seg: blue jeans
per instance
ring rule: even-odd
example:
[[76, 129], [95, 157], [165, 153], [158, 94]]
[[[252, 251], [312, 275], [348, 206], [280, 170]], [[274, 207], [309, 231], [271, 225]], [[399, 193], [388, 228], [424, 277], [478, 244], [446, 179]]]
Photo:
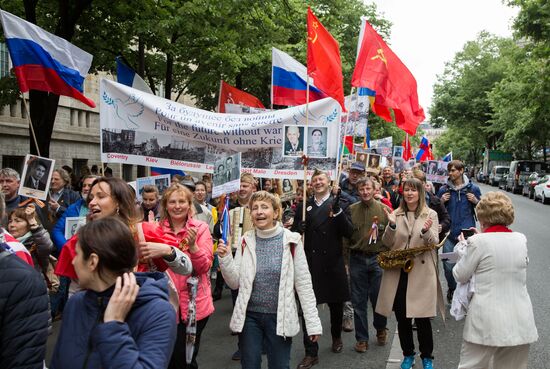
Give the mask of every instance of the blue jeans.
[[[369, 337], [368, 330], [368, 303], [369, 297], [374, 312], [376, 305], [382, 276], [383, 272], [378, 263], [375, 255], [369, 256], [356, 252], [352, 252], [350, 256], [350, 266], [351, 294], [354, 313], [355, 336], [357, 341], [368, 341]], [[381, 330], [386, 328], [387, 322], [387, 318], [377, 313], [374, 313], [373, 324], [376, 330]]]
[[[452, 269], [454, 268], [455, 263], [452, 263], [443, 258], [442, 263], [443, 261], [444, 272], [448, 287], [449, 290], [456, 290], [456, 282], [452, 273]], [[458, 242], [450, 240], [448, 237], [443, 246], [443, 252], [447, 253], [448, 252], [453, 252], [455, 244]]]
[[277, 314], [267, 314], [247, 311], [244, 326], [240, 335], [239, 346], [241, 354], [241, 364], [243, 369], [260, 369], [262, 360], [262, 346], [266, 347], [268, 366], [269, 369], [289, 369], [291, 346], [292, 341], [290, 337], [285, 338], [276, 335], [277, 318]]

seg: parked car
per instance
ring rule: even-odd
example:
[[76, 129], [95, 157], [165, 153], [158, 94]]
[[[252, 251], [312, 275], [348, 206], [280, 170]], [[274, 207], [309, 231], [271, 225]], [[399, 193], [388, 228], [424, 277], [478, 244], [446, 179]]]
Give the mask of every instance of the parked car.
[[519, 160], [517, 161], [512, 161], [510, 167], [509, 175], [507, 179], [506, 187], [506, 191], [510, 191], [514, 193], [520, 193], [528, 178], [533, 172], [541, 173], [545, 174], [550, 173], [550, 163], [546, 163], [541, 161], [525, 160]]
[[488, 182], [491, 186], [498, 186], [499, 183], [503, 175], [508, 173], [510, 168], [507, 166], [494, 166], [491, 170], [489, 175]]
[[539, 198], [543, 204], [546, 204], [550, 202], [550, 176], [546, 175], [534, 188], [534, 199], [536, 202]]
[[522, 189], [522, 195], [524, 196], [528, 196], [529, 199], [532, 199], [534, 196], [534, 188], [541, 180], [545, 175], [545, 174], [535, 172], [530, 175], [527, 179]]
[[507, 178], [508, 180], [509, 173], [507, 173], [503, 175], [498, 184], [498, 188], [504, 190], [506, 190]]
[[480, 169], [476, 176], [476, 178], [477, 182], [481, 183], [485, 183], [486, 179], [486, 176]]

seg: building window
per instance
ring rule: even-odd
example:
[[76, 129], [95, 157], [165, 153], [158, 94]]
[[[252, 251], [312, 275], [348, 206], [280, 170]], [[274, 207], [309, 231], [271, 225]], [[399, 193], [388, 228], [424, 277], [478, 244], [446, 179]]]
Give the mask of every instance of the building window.
[[73, 158], [72, 165], [73, 171], [76, 177], [79, 178], [82, 176], [82, 168], [88, 164], [88, 159], [77, 159]]
[[147, 169], [149, 167], [145, 166], [138, 165], [137, 168], [137, 178], [141, 178], [146, 177], [148, 176]]
[[133, 165], [127, 164], [123, 164], [122, 167], [122, 171], [123, 171], [122, 175], [124, 180], [127, 182], [131, 181], [134, 179], [133, 176]]
[[2, 158], [2, 168], [11, 168], [15, 170], [21, 174], [23, 169], [25, 156], [15, 156], [3, 155]]
[[6, 44], [2, 42], [1, 44], [0, 42], [0, 78], [4, 77], [9, 75], [10, 69], [10, 62], [8, 49]]
[[89, 111], [86, 111], [85, 118], [86, 122], [85, 120], [85, 126], [86, 128], [90, 128], [90, 125], [91, 115]]

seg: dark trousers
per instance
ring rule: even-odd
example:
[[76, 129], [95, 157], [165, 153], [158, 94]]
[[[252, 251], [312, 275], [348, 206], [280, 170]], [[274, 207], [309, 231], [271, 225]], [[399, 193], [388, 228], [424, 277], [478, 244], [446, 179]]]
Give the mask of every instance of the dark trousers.
[[368, 309], [368, 299], [371, 303], [373, 312], [373, 325], [377, 331], [385, 329], [387, 325], [387, 318], [375, 312], [374, 313], [380, 288], [381, 280], [383, 272], [377, 261], [377, 255], [368, 256], [360, 253], [352, 252], [350, 256], [351, 294], [354, 311], [355, 337], [357, 341], [369, 341], [368, 324], [368, 319], [367, 315]]
[[[410, 356], [415, 354], [415, 350], [413, 337], [412, 318], [407, 318], [406, 311], [406, 298], [407, 292], [408, 274], [401, 270], [399, 282], [395, 298], [393, 307], [398, 324], [398, 334], [402, 350], [404, 356]], [[433, 350], [433, 338], [430, 318], [415, 318], [417, 329], [417, 335], [419, 343], [419, 349], [421, 354], [421, 358], [433, 358], [432, 354]]]
[[241, 353], [241, 364], [243, 369], [260, 369], [262, 361], [262, 351], [267, 353], [268, 368], [273, 369], [289, 369], [291, 346], [292, 339], [279, 336], [276, 334], [277, 320], [277, 314], [267, 314], [247, 311], [244, 326], [240, 336], [239, 346]]
[[[331, 331], [332, 339], [341, 338], [342, 327], [343, 317], [343, 302], [339, 302], [337, 303], [328, 303], [330, 313]], [[306, 328], [305, 320], [302, 314], [303, 340], [306, 356], [318, 357], [318, 353], [319, 347], [317, 342], [313, 342], [309, 339], [309, 335]]]
[[186, 325], [184, 322], [180, 322], [177, 327], [177, 337], [176, 341], [168, 369], [198, 369], [198, 365], [196, 359], [199, 350], [202, 331], [203, 331], [209, 318], [207, 317], [197, 321], [197, 329], [192, 362], [187, 365], [186, 358]]

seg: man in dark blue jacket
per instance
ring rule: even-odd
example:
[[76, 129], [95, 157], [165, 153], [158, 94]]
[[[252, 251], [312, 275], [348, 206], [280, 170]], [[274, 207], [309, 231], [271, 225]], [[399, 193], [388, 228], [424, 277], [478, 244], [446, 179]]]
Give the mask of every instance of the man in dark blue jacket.
[[67, 208], [67, 209], [61, 216], [53, 228], [51, 233], [53, 241], [56, 247], [58, 252], [60, 252], [62, 247], [67, 241], [65, 235], [66, 217], [84, 217], [88, 214], [87, 200], [87, 196], [91, 188], [92, 183], [100, 176], [88, 175], [83, 179], [82, 183], [81, 198]]
[[[32, 368], [41, 369], [45, 366], [43, 362], [46, 354], [46, 343], [48, 335], [49, 321], [48, 297], [46, 285], [42, 276], [31, 266], [11, 252], [4, 239], [0, 235], [0, 354], [0, 368], [16, 369], [21, 368]], [[0, 194], [0, 218], [3, 217], [5, 207], [4, 196]]]
[[[452, 252], [460, 234], [462, 229], [467, 229], [476, 226], [476, 221], [474, 209], [479, 201], [481, 194], [479, 187], [472, 183], [464, 173], [464, 164], [458, 160], [454, 160], [448, 163], [449, 181], [439, 189], [437, 196], [443, 201], [451, 219], [451, 228], [450, 233], [443, 247], [443, 252]], [[443, 260], [444, 269], [448, 287], [447, 298], [450, 304], [456, 286], [456, 282], [452, 274], [453, 263]]]

